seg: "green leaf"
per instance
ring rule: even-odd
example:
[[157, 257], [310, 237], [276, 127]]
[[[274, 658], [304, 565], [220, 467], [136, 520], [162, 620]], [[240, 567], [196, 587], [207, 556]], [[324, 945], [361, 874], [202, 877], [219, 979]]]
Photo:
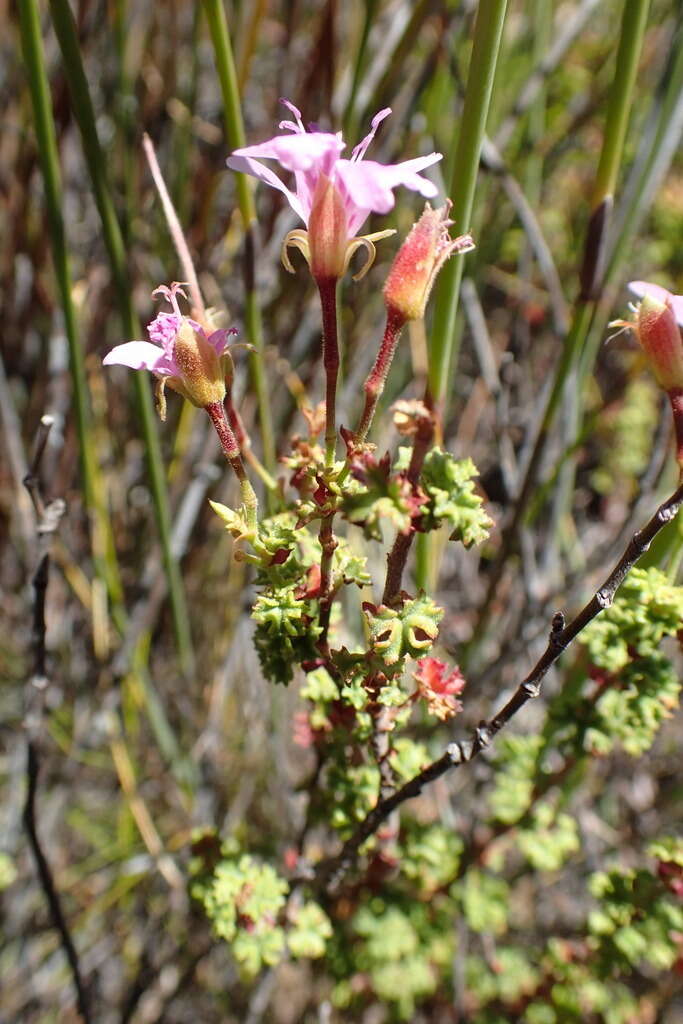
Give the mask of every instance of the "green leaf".
[[437, 447], [431, 450], [425, 459], [420, 482], [429, 500], [423, 511], [423, 527], [428, 530], [435, 529], [445, 523], [451, 530], [451, 539], [461, 541], [467, 547], [483, 542], [488, 538], [493, 521], [483, 508], [483, 498], [476, 492], [473, 480], [479, 474], [471, 459], [456, 460], [451, 454]]
[[554, 871], [559, 869], [570, 854], [579, 849], [579, 838], [575, 820], [567, 814], [556, 815], [555, 810], [548, 802], [535, 804], [532, 822], [527, 828], [517, 830], [516, 838], [519, 849], [533, 867], [543, 871]]
[[509, 888], [506, 882], [502, 879], [476, 869], [471, 869], [462, 881], [455, 884], [451, 889], [451, 894], [460, 901], [469, 926], [476, 933], [503, 935], [507, 930]]
[[416, 599], [406, 599], [399, 608], [391, 608], [384, 605], [377, 606], [366, 604], [364, 610], [368, 624], [371, 652], [381, 661], [384, 666], [397, 672], [402, 669], [402, 661], [407, 656], [418, 658], [430, 650], [438, 634], [438, 626], [444, 611], [422, 593]]
[[289, 916], [290, 926], [287, 932], [287, 945], [292, 956], [298, 959], [316, 959], [325, 956], [327, 941], [332, 935], [332, 927], [327, 916], [317, 903], [310, 901], [292, 911]]

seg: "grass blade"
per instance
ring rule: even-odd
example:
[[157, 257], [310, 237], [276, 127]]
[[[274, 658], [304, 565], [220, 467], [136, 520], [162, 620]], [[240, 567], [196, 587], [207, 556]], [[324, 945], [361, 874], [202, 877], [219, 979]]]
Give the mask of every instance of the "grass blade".
[[44, 184], [46, 209], [55, 271], [63, 314], [69, 354], [69, 369], [71, 377], [85, 505], [92, 522], [92, 547], [96, 574], [104, 580], [113, 606], [113, 613], [119, 625], [124, 617], [122, 602], [123, 597], [111, 527], [106, 504], [104, 484], [97, 465], [83, 354], [78, 335], [77, 319], [72, 297], [72, 284], [62, 210], [64, 206], [54, 120], [46, 69], [37, 0], [22, 0], [19, 9], [22, 44], [30, 90], [39, 155]]
[[[105, 158], [98, 139], [94, 110], [83, 65], [74, 21], [68, 0], [51, 0], [50, 5], [54, 26], [61, 50], [74, 113], [80, 131], [84, 153], [102, 226], [125, 335], [132, 339], [139, 335], [139, 326], [132, 302], [132, 292], [128, 274], [126, 252], [107, 177]], [[194, 662], [187, 607], [180, 570], [171, 550], [171, 522], [165, 472], [151, 395], [147, 380], [136, 372], [133, 376], [136, 401], [146, 448], [149, 476], [171, 606], [175, 635], [183, 671], [190, 675]]]
[[[245, 322], [248, 341], [255, 347], [250, 356], [250, 370], [258, 404], [264, 462], [269, 473], [274, 476], [276, 472], [275, 446], [270, 405], [263, 362], [264, 342], [262, 319], [256, 291], [255, 270], [256, 246], [256, 213], [251, 187], [244, 174], [236, 174], [237, 199], [245, 232], [244, 272], [245, 288]], [[204, 0], [204, 8], [214, 49], [216, 64], [223, 101], [226, 136], [230, 150], [242, 147], [246, 143], [234, 57], [222, 0]]]

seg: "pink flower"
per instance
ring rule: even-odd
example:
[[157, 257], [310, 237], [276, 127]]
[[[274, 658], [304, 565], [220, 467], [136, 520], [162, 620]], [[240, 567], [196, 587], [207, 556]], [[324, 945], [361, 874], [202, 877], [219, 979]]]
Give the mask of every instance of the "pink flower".
[[462, 703], [455, 698], [461, 694], [466, 682], [459, 668], [455, 666], [452, 671], [448, 674], [446, 664], [430, 655], [417, 660], [418, 670], [414, 673], [414, 677], [418, 684], [418, 692], [427, 702], [429, 712], [443, 720], [453, 716], [462, 709]]
[[659, 385], [668, 392], [683, 389], [683, 343], [680, 327], [683, 322], [683, 296], [674, 296], [662, 287], [644, 282], [631, 282], [628, 288], [642, 299], [639, 303], [630, 307], [634, 315], [634, 320], [614, 320], [609, 326], [628, 327], [634, 331], [642, 348], [646, 355]]
[[683, 472], [683, 338], [681, 332], [683, 325], [683, 296], [675, 295], [658, 285], [640, 281], [630, 282], [628, 288], [642, 300], [632, 308], [635, 316], [633, 321], [617, 320], [611, 326], [630, 327], [636, 334], [639, 342], [647, 357], [658, 384], [667, 392], [672, 408], [676, 441], [676, 458]]
[[[402, 185], [428, 198], [437, 195], [436, 186], [418, 173], [442, 158], [438, 152], [390, 166], [363, 158], [380, 124], [391, 112], [389, 108], [382, 109], [373, 119], [370, 132], [354, 149], [350, 158], [340, 157], [345, 145], [341, 133], [306, 132], [298, 108], [282, 100], [296, 120], [281, 122], [279, 127], [291, 134], [277, 136], [263, 143], [236, 150], [227, 161], [229, 168], [251, 175], [284, 193], [291, 206], [307, 226], [308, 231], [297, 230], [289, 233], [283, 244], [283, 262], [288, 270], [293, 270], [287, 254], [288, 246], [297, 247], [303, 252], [315, 277], [327, 276], [338, 277], [345, 271], [352, 255], [362, 245], [367, 249], [368, 259], [357, 278], [368, 270], [375, 256], [374, 241], [393, 232], [383, 232], [361, 237], [355, 236], [371, 212], [386, 214], [394, 207], [393, 189]], [[284, 170], [294, 174], [295, 186], [294, 192], [267, 166], [262, 163], [261, 159], [276, 160]]]
[[132, 341], [116, 346], [103, 359], [103, 365], [122, 365], [136, 370], [145, 369], [151, 371], [159, 380], [157, 399], [161, 418], [165, 419], [165, 402], [163, 390], [167, 384], [197, 406], [204, 407], [215, 402], [222, 402], [225, 397], [225, 375], [230, 370], [228, 349], [229, 337], [237, 333], [235, 328], [215, 330], [207, 334], [201, 325], [181, 313], [177, 298], [179, 294], [186, 297], [181, 284], [175, 281], [170, 287], [160, 286], [151, 294], [162, 294], [171, 305], [172, 313], [160, 312], [147, 327], [150, 341]]
[[638, 299], [643, 299], [647, 294], [665, 304], [670, 305], [679, 326], [683, 328], [683, 295], [676, 295], [659, 285], [652, 283], [641, 281], [633, 281], [628, 284], [629, 289]]

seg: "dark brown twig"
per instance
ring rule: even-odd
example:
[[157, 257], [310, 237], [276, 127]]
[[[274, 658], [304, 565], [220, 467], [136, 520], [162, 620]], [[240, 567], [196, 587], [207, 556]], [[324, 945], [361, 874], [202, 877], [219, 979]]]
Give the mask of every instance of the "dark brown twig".
[[40, 884], [46, 899], [53, 924], [59, 936], [72, 976], [78, 1009], [85, 1024], [89, 1024], [92, 1020], [77, 953], [61, 904], [50, 866], [42, 847], [38, 833], [36, 815], [36, 800], [40, 766], [40, 740], [42, 729], [44, 702], [48, 684], [46, 664], [46, 631], [45, 610], [50, 561], [50, 544], [65, 510], [64, 502], [60, 499], [45, 502], [40, 485], [39, 471], [53, 420], [51, 416], [43, 416], [39, 426], [32, 463], [23, 482], [31, 498], [37, 516], [38, 564], [32, 580], [34, 593], [33, 612], [33, 672], [28, 684], [24, 727], [27, 737], [26, 794], [22, 818], [36, 866]]
[[611, 606], [617, 590], [639, 558], [648, 548], [661, 529], [674, 519], [683, 504], [683, 483], [657, 510], [642, 530], [633, 536], [620, 560], [599, 589], [569, 624], [565, 624], [562, 612], [555, 615], [546, 649], [507, 703], [488, 721], [481, 722], [470, 739], [450, 744], [442, 756], [430, 764], [389, 797], [378, 802], [343, 846], [339, 854], [321, 863], [316, 872], [316, 885], [329, 892], [335, 890], [355, 861], [361, 846], [402, 803], [419, 795], [424, 787], [453, 768], [471, 761], [488, 746], [499, 731], [506, 726], [528, 701], [539, 696], [544, 677], [566, 648], [601, 611]]

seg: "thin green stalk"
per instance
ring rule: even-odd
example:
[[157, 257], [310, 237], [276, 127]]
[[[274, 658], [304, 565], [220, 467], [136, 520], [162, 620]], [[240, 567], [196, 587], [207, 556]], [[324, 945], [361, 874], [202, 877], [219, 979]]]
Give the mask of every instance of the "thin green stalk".
[[115, 96], [115, 120], [118, 142], [116, 154], [118, 162], [117, 171], [124, 183], [125, 210], [119, 212], [122, 233], [124, 240], [128, 241], [131, 223], [134, 218], [134, 211], [130, 201], [133, 195], [136, 165], [135, 154], [135, 143], [136, 133], [135, 120], [137, 104], [134, 88], [134, 76], [127, 65], [126, 54], [129, 37], [128, 24], [129, 7], [128, 0], [114, 0], [110, 7], [110, 11], [117, 62], [117, 76]]
[[[581, 301], [600, 300], [604, 287], [608, 236], [613, 210], [613, 196], [621, 163], [636, 76], [648, 14], [649, 0], [626, 0], [623, 12], [620, 40], [608, 106], [602, 150], [592, 197], [592, 212], [587, 231], [584, 262], [581, 272]], [[578, 354], [576, 376], [565, 387], [565, 407], [568, 413], [567, 433], [570, 443], [574, 442], [581, 432], [584, 416], [582, 397], [594, 366], [601, 337], [595, 328], [600, 322], [596, 306], [592, 304], [590, 322]], [[574, 458], [566, 459], [562, 468], [553, 502], [555, 511], [553, 518], [558, 527], [563, 515], [569, 514], [574, 486], [576, 465]]]
[[193, 190], [187, 187], [191, 168], [191, 155], [195, 149], [193, 130], [193, 120], [197, 98], [201, 65], [201, 46], [202, 8], [198, 3], [194, 10], [190, 51], [190, 66], [188, 85], [181, 98], [186, 108], [186, 115], [182, 118], [174, 135], [173, 156], [172, 162], [173, 172], [172, 193], [181, 223], [187, 223], [191, 204], [194, 199]]
[[[475, 24], [473, 49], [470, 61], [466, 91], [449, 192], [453, 201], [451, 215], [459, 232], [467, 233], [471, 221], [477, 174], [495, 74], [507, 4], [507, 0], [480, 0]], [[444, 266], [436, 287], [434, 317], [429, 346], [429, 388], [438, 409], [443, 413], [452, 370], [457, 357], [455, 349], [455, 324], [463, 266], [463, 258], [456, 255]]]
[[[255, 271], [256, 247], [256, 212], [250, 184], [244, 174], [235, 173], [237, 198], [245, 234], [244, 272], [245, 284], [245, 323], [248, 340], [255, 347], [250, 356], [250, 370], [257, 398], [265, 467], [272, 476], [276, 475], [276, 455], [271, 413], [264, 368], [264, 340], [261, 312], [256, 291]], [[232, 47], [222, 0], [202, 0], [212, 40], [223, 101], [225, 128], [228, 145], [232, 149], [243, 147], [246, 141], [239, 92]]]
[[614, 193], [621, 164], [632, 98], [648, 15], [650, 0], [626, 0], [623, 12], [619, 45], [616, 60], [616, 68], [609, 99], [603, 144], [593, 192], [592, 207], [597, 207], [606, 196]]
[[626, 208], [620, 211], [618, 236], [609, 255], [605, 279], [608, 284], [615, 281], [625, 260], [630, 254], [630, 246], [640, 223], [650, 207], [651, 200], [678, 150], [680, 143], [683, 120], [683, 10], [677, 16], [676, 28], [672, 38], [669, 59], [657, 91], [658, 95], [644, 120], [646, 125], [656, 117], [656, 124], [650, 138], [646, 134], [641, 143], [641, 153], [636, 160], [626, 191], [628, 198]]
[[620, 40], [616, 58], [615, 71], [608, 103], [602, 149], [591, 200], [591, 211], [584, 250], [584, 258], [580, 273], [581, 291], [579, 300], [586, 301], [598, 298], [603, 284], [607, 237], [613, 208], [615, 187], [622, 160], [627, 126], [632, 104], [633, 90], [646, 26], [650, 0], [625, 0], [621, 25]]
[[[581, 287], [572, 322], [554, 378], [541, 423], [516, 501], [512, 518], [504, 529], [499, 552], [489, 577], [487, 592], [469, 649], [474, 650], [486, 631], [493, 611], [493, 601], [508, 558], [514, 548], [519, 528], [525, 519], [552, 426], [561, 400], [573, 380], [575, 388], [580, 385], [582, 375], [580, 366], [602, 285], [606, 234], [613, 203], [613, 193], [622, 159], [626, 127], [631, 107], [636, 71], [644, 34], [649, 0], [626, 0], [622, 20], [621, 35], [608, 107], [603, 144], [593, 194], [593, 204], [586, 235], [583, 259], [579, 274]], [[562, 491], [567, 494], [566, 481]]]
[[55, 127], [46, 69], [37, 0], [23, 0], [19, 4], [22, 43], [33, 107], [36, 136], [44, 184], [46, 209], [56, 277], [59, 291], [69, 352], [69, 366], [73, 390], [77, 434], [85, 504], [92, 523], [92, 542], [95, 571], [105, 582], [113, 606], [112, 611], [119, 626], [125, 615], [122, 605], [123, 596], [111, 526], [106, 505], [104, 485], [96, 462], [83, 353], [78, 336], [77, 319], [72, 299], [72, 284], [62, 210], [64, 206]]
[[[471, 223], [478, 169], [494, 81], [507, 5], [507, 0], [480, 0], [474, 30], [474, 40], [458, 139], [454, 155], [448, 155], [452, 171], [449, 193], [454, 203], [450, 214], [459, 233], [468, 233]], [[437, 412], [437, 423], [440, 416], [445, 417], [450, 381], [456, 362], [460, 333], [455, 329], [464, 258], [456, 254], [445, 264], [436, 283], [433, 322], [429, 343], [428, 390]], [[437, 535], [418, 538], [416, 568], [416, 575], [419, 586], [432, 588], [436, 585], [438, 568], [437, 546], [439, 541]]]
[[343, 124], [344, 137], [348, 139], [356, 137], [357, 116], [355, 111], [357, 95], [365, 65], [365, 60], [369, 36], [378, 8], [378, 0], [366, 0], [364, 21], [360, 39], [357, 48], [350, 93], [347, 101]]
[[[97, 133], [94, 111], [80, 52], [75, 24], [68, 0], [50, 0], [53, 22], [63, 57], [63, 65], [71, 96], [73, 111], [77, 121], [96, 203], [100, 216], [125, 335], [129, 338], [139, 337], [139, 324], [133, 307], [126, 252], [107, 177], [106, 164]], [[190, 675], [194, 663], [187, 608], [180, 569], [171, 549], [171, 522], [166, 481], [152, 399], [147, 380], [136, 372], [133, 376], [136, 400], [146, 447], [150, 483], [168, 588], [177, 646], [183, 671]]]

